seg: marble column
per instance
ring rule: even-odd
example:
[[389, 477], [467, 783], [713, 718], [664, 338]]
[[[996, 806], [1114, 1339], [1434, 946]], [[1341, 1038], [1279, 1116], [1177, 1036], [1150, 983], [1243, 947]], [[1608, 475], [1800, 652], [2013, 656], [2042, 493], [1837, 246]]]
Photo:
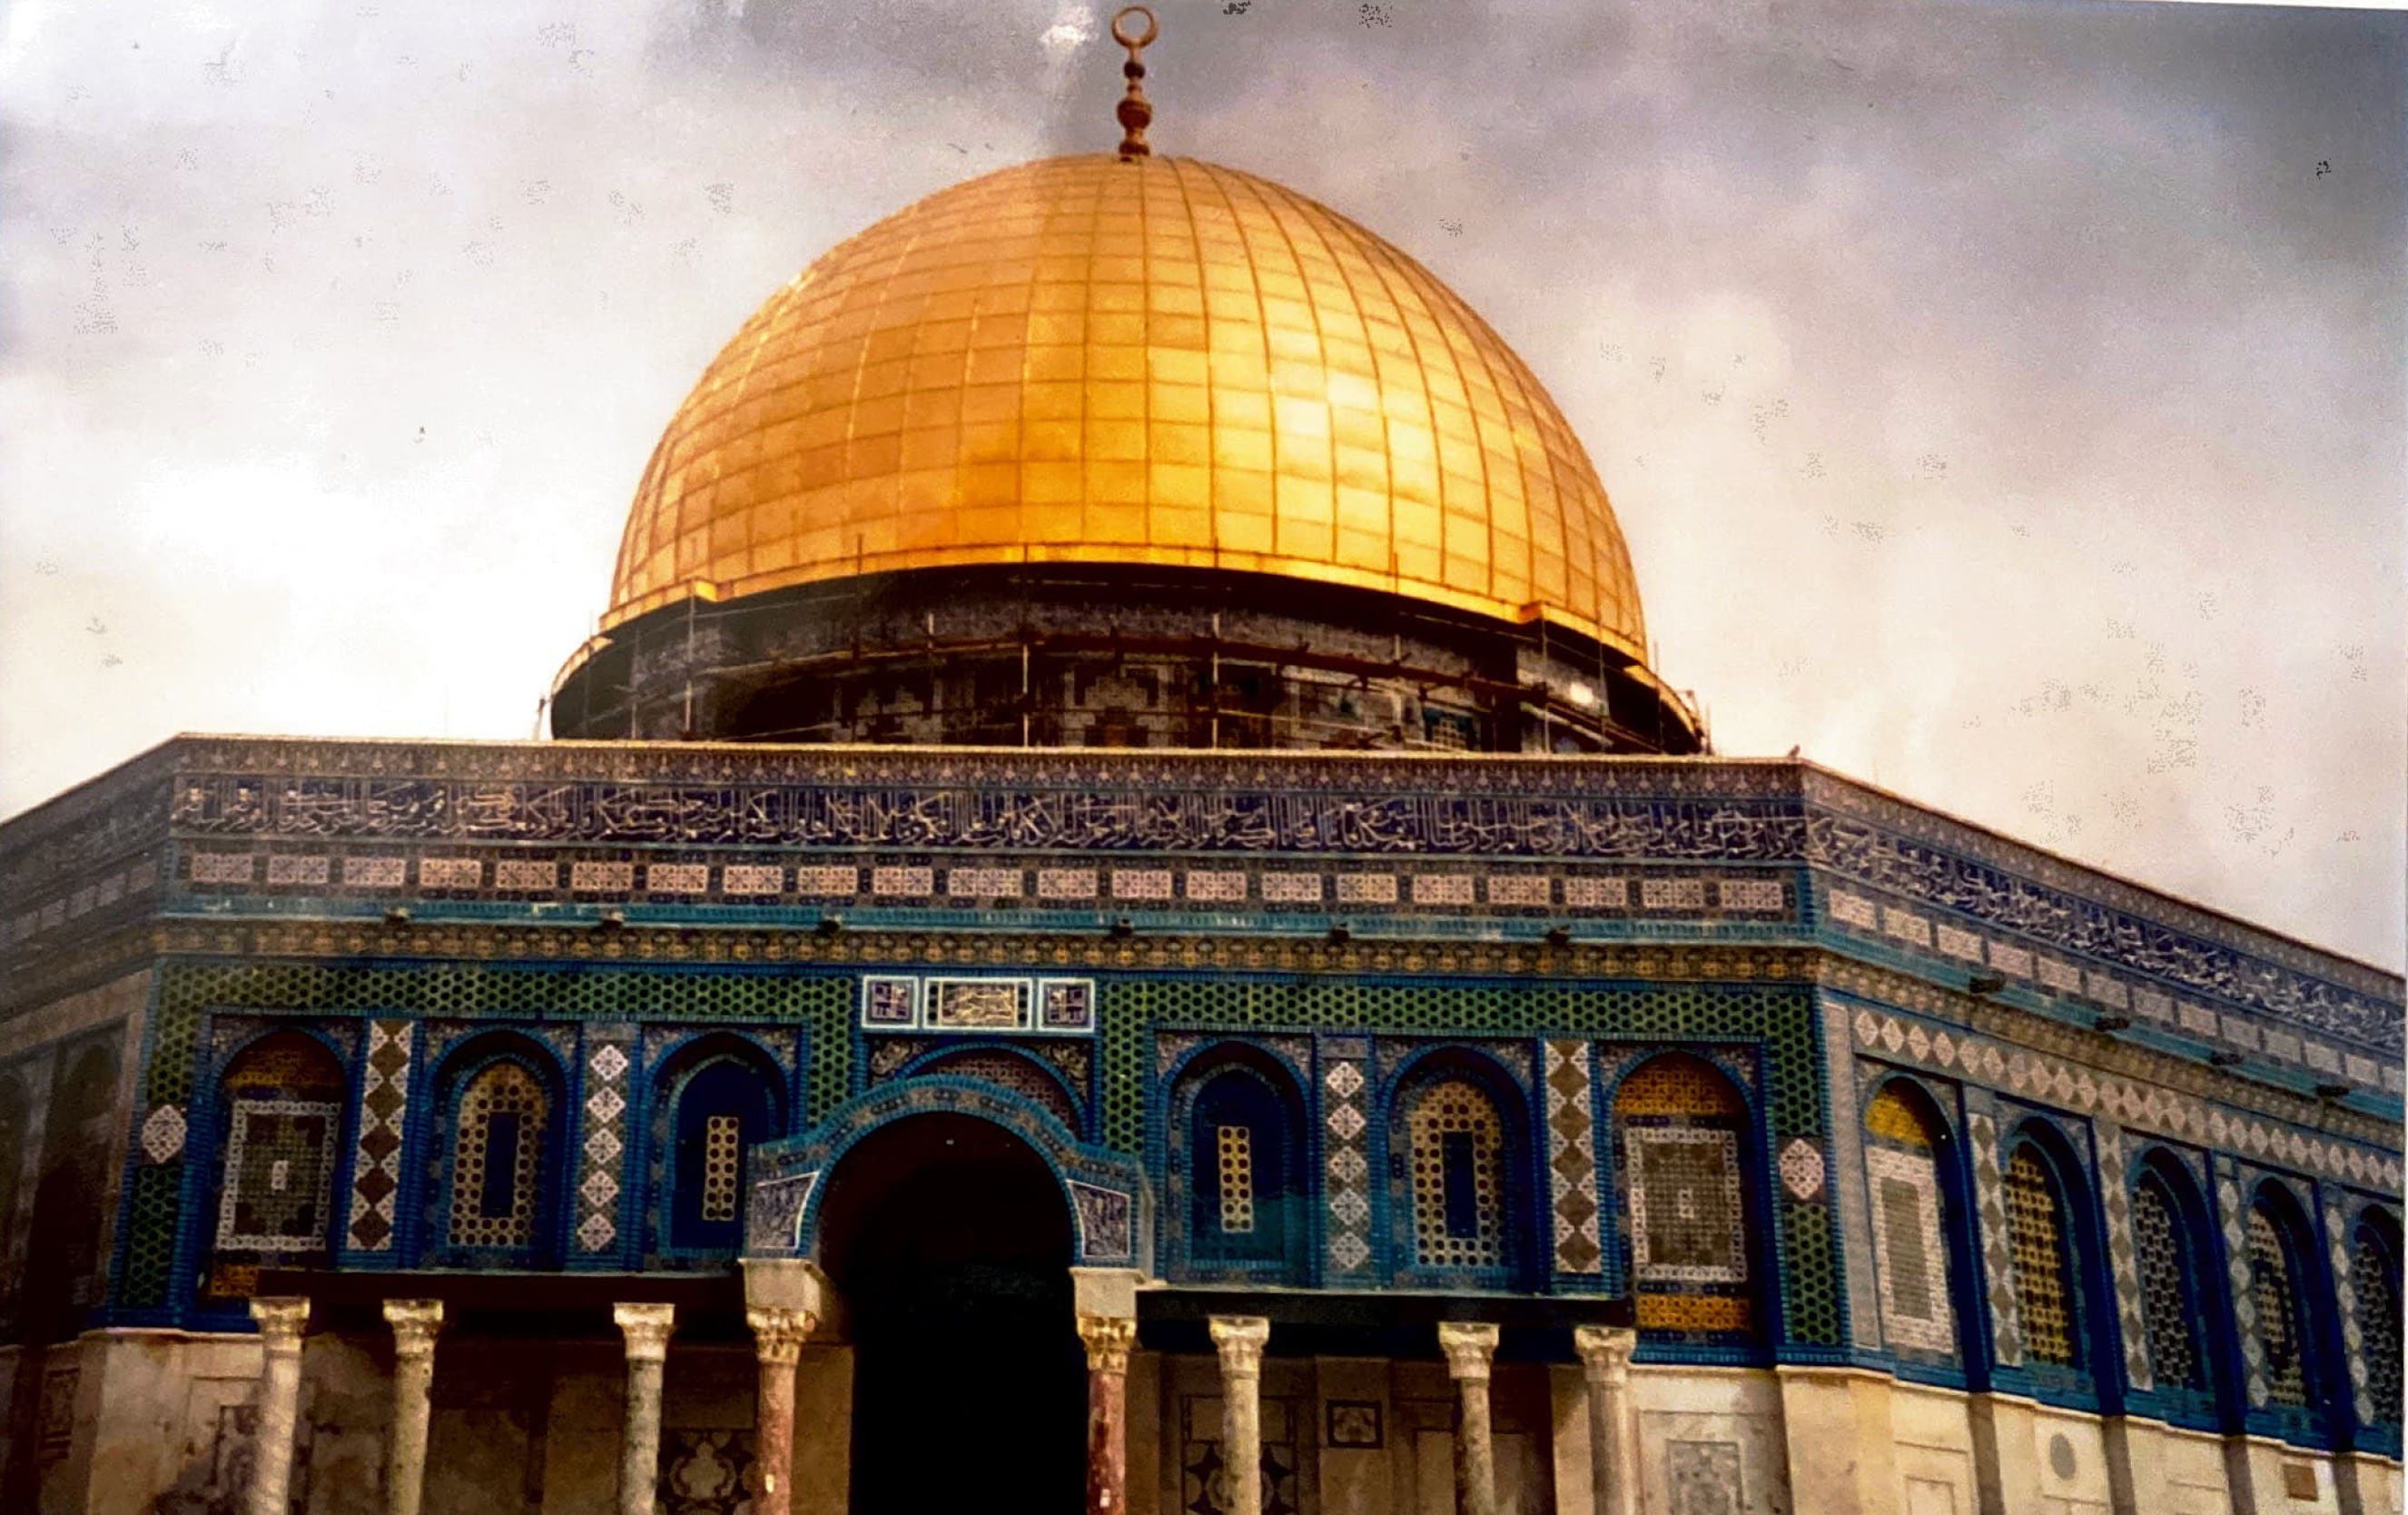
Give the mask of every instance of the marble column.
[[756, 1486], [752, 1515], [791, 1515], [796, 1374], [801, 1348], [817, 1322], [809, 1310], [787, 1306], [755, 1306], [748, 1307], [747, 1320], [754, 1337], [759, 1374], [756, 1410]]
[[1219, 1355], [1223, 1395], [1223, 1434], [1221, 1452], [1228, 1495], [1224, 1508], [1226, 1515], [1261, 1515], [1262, 1502], [1261, 1481], [1260, 1366], [1270, 1323], [1265, 1318], [1215, 1316], [1209, 1319], [1209, 1330]]
[[393, 1383], [394, 1399], [385, 1484], [387, 1515], [420, 1515], [429, 1426], [429, 1397], [436, 1339], [445, 1314], [440, 1300], [389, 1299], [382, 1303], [382, 1314], [394, 1335], [395, 1361]]
[[253, 1461], [243, 1515], [288, 1515], [300, 1384], [302, 1334], [309, 1313], [309, 1301], [305, 1297], [253, 1298], [249, 1305], [265, 1351], [256, 1415]]
[[615, 1304], [613, 1315], [625, 1338], [626, 1379], [619, 1490], [620, 1515], [654, 1515], [658, 1479], [658, 1450], [662, 1414], [662, 1391], [666, 1349], [673, 1329], [674, 1305], [654, 1303]]
[[1497, 1515], [1490, 1395], [1491, 1363], [1498, 1339], [1498, 1327], [1489, 1322], [1441, 1322], [1438, 1327], [1439, 1341], [1459, 1392], [1459, 1416], [1454, 1443], [1457, 1506], [1460, 1515]]
[[1086, 1500], [1086, 1515], [1118, 1515], [1126, 1503], [1126, 1385], [1129, 1353], [1136, 1336], [1136, 1320], [1128, 1318], [1081, 1312], [1076, 1319], [1088, 1366], [1088, 1423]]
[[1630, 1395], [1629, 1368], [1638, 1335], [1634, 1328], [1584, 1325], [1574, 1327], [1574, 1346], [1582, 1364], [1585, 1381], [1595, 1508], [1597, 1515], [1640, 1515], [1636, 1408]]

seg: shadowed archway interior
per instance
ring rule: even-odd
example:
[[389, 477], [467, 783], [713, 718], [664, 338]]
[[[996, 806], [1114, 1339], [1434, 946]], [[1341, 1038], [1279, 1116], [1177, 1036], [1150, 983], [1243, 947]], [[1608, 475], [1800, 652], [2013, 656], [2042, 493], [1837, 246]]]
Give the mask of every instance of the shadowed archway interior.
[[1034, 1150], [1006, 1130], [968, 1116], [934, 1114], [907, 1118], [872, 1134], [848, 1153], [832, 1176], [822, 1228], [824, 1260], [848, 1300], [856, 1345], [851, 1507], [855, 1515], [896, 1515], [936, 1509], [987, 1508], [1004, 1491], [1022, 1508], [1076, 1508], [1084, 1484], [1085, 1366], [1074, 1325], [1068, 1268], [1074, 1252], [1071, 1221], [1059, 1183]]

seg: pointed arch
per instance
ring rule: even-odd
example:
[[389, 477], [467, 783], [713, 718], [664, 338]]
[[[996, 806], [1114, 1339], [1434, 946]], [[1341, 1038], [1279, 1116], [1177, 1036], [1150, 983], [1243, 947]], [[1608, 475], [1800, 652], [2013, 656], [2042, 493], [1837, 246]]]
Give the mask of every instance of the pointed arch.
[[1613, 1166], [1623, 1192], [1628, 1255], [1627, 1280], [1641, 1328], [1655, 1331], [1728, 1333], [1750, 1331], [1757, 1324], [1754, 1293], [1755, 1229], [1745, 1169], [1753, 1120], [1743, 1093], [1718, 1069], [1692, 1054], [1672, 1052], [1651, 1058], [1620, 1080], [1613, 1100]]
[[1960, 1369], [1966, 1360], [1957, 1300], [1970, 1275], [1961, 1241], [1962, 1221], [1956, 1140], [1952, 1128], [1932, 1097], [1914, 1081], [1899, 1075], [1878, 1083], [1865, 1104], [1862, 1124], [1883, 1335], [1891, 1353], [1907, 1362]]
[[220, 1155], [211, 1253], [203, 1289], [214, 1300], [238, 1299], [251, 1293], [260, 1266], [316, 1262], [330, 1253], [334, 1177], [341, 1145], [348, 1078], [334, 1052], [319, 1038], [300, 1029], [281, 1029], [254, 1040], [229, 1060], [219, 1078], [217, 1136]]
[[1433, 1049], [1410, 1062], [1392, 1084], [1387, 1136], [1397, 1161], [1391, 1163], [1391, 1203], [1396, 1251], [1404, 1277], [1429, 1283], [1477, 1282], [1517, 1287], [1532, 1268], [1528, 1165], [1527, 1106], [1519, 1087], [1492, 1059], [1467, 1047]]
[[2319, 1407], [2327, 1382], [2320, 1349], [2321, 1324], [2312, 1267], [2311, 1227], [2296, 1198], [2282, 1185], [2271, 1179], [2260, 1182], [2251, 1195], [2243, 1219], [2243, 1241], [2259, 1360], [2259, 1374], [2265, 1404], [2279, 1410], [2308, 1412]]
[[2218, 1376], [2213, 1345], [2221, 1328], [2212, 1324], [2229, 1319], [2229, 1305], [2220, 1298], [2216, 1273], [2210, 1264], [2206, 1202], [2190, 1172], [2161, 1151], [2145, 1153], [2135, 1167], [2129, 1208], [2143, 1327], [2143, 1349], [2152, 1376], [2151, 1392], [2162, 1397], [2195, 1397], [2201, 1410], [2209, 1407]]
[[1169, 1106], [1172, 1234], [1180, 1262], [1193, 1276], [1260, 1277], [1299, 1285], [1309, 1282], [1309, 1184], [1302, 1093], [1290, 1071], [1277, 1058], [1243, 1044], [1224, 1044], [1194, 1057], [1181, 1071]]
[[786, 1134], [787, 1103], [779, 1068], [758, 1046], [743, 1036], [721, 1032], [695, 1038], [662, 1062], [653, 1078], [653, 1251], [657, 1254], [717, 1257], [734, 1253], [742, 1243], [745, 1159], [752, 1147]]
[[554, 1056], [533, 1040], [513, 1032], [496, 1032], [466, 1043], [445, 1060], [438, 1080], [446, 1144], [437, 1161], [428, 1234], [439, 1239], [436, 1255], [446, 1265], [542, 1267], [558, 1250], [557, 1226], [565, 1132], [563, 1077]]
[[2081, 1191], [2052, 1142], [2035, 1137], [2036, 1123], [2028, 1123], [2009, 1139], [2001, 1176], [2011, 1280], [2027, 1363], [2088, 1373], [2096, 1356], [2087, 1336], [2097, 1320], [2084, 1295], [2085, 1250], [2078, 1238], [2082, 1215], [2073, 1197]]

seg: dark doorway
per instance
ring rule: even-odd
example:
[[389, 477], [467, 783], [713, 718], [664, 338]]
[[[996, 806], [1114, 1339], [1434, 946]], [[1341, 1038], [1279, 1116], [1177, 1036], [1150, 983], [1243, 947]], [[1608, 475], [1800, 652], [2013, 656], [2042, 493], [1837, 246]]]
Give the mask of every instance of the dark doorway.
[[847, 1300], [856, 1349], [852, 1451], [853, 1515], [917, 1515], [939, 1510], [1078, 1509], [1084, 1480], [1085, 1385], [1083, 1356], [1073, 1324], [1071, 1224], [1059, 1183], [1033, 1149], [999, 1127], [965, 1116], [933, 1114], [902, 1120], [867, 1137], [846, 1157], [832, 1177], [822, 1223], [822, 1255]]

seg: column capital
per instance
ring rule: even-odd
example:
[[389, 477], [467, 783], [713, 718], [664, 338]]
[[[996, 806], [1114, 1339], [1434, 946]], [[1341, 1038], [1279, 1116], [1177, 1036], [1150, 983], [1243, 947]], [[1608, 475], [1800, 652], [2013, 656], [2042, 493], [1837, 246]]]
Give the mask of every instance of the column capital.
[[798, 1362], [800, 1349], [817, 1324], [816, 1318], [803, 1308], [775, 1306], [754, 1306], [747, 1308], [747, 1321], [754, 1336], [757, 1358], [765, 1364], [792, 1366]]
[[1269, 1329], [1268, 1319], [1257, 1317], [1213, 1316], [1209, 1318], [1209, 1332], [1217, 1350], [1225, 1377], [1257, 1377]]
[[1634, 1328], [1598, 1325], [1579, 1325], [1574, 1328], [1573, 1342], [1586, 1377], [1593, 1379], [1619, 1379], [1627, 1378], [1632, 1356], [1638, 1342], [1638, 1333]]
[[1091, 1371], [1123, 1374], [1126, 1371], [1128, 1357], [1136, 1337], [1136, 1322], [1133, 1318], [1081, 1312], [1077, 1318], [1077, 1329], [1086, 1351], [1087, 1364]]
[[252, 1297], [250, 1303], [250, 1310], [263, 1339], [270, 1350], [296, 1349], [310, 1312], [310, 1301], [305, 1296]]
[[613, 1304], [613, 1319], [624, 1335], [626, 1358], [631, 1361], [659, 1362], [665, 1359], [666, 1346], [674, 1328], [675, 1305], [660, 1303], [623, 1303]]
[[1491, 1364], [1498, 1340], [1498, 1327], [1492, 1322], [1443, 1321], [1437, 1326], [1439, 1344], [1447, 1360], [1450, 1376], [1458, 1381], [1469, 1380], [1487, 1381], [1491, 1374]]
[[430, 1353], [444, 1319], [444, 1306], [440, 1300], [422, 1299], [388, 1299], [382, 1302], [382, 1315], [394, 1333], [397, 1353], [407, 1356]]

